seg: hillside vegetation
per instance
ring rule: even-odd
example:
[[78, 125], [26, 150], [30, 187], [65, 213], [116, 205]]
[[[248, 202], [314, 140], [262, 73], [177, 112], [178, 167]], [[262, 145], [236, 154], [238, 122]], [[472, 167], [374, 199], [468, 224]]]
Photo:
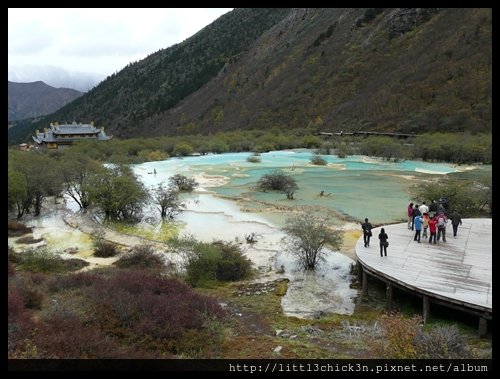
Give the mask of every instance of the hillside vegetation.
[[415, 133], [447, 131], [491, 132], [492, 66], [492, 9], [402, 8], [326, 9], [237, 9], [223, 16], [184, 42], [158, 52], [110, 77], [93, 90], [37, 124], [26, 126], [21, 135], [25, 139], [28, 130], [41, 129], [50, 121], [94, 120], [113, 134], [123, 137], [206, 134], [229, 130], [278, 128], [284, 130], [300, 128], [313, 132], [318, 130], [339, 131], [365, 130]]

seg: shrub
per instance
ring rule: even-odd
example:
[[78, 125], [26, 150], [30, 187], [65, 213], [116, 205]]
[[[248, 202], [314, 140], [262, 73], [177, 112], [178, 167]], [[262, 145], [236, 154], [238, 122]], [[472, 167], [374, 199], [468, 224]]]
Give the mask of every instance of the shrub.
[[255, 152], [255, 153], [246, 158], [247, 162], [254, 163], [260, 163], [261, 161], [260, 153]]
[[351, 154], [352, 154], [352, 150], [348, 144], [341, 143], [336, 147], [335, 152], [339, 158], [345, 158]]
[[26, 237], [22, 237], [17, 240], [17, 243], [26, 244], [34, 244], [43, 241], [43, 238], [38, 238], [36, 239], [31, 236], [24, 236]]
[[212, 244], [216, 246], [220, 253], [220, 257], [217, 262], [216, 267], [216, 276], [217, 280], [226, 281], [237, 281], [246, 278], [250, 273], [252, 264], [250, 260], [243, 255], [238, 245], [230, 243], [226, 243], [221, 241], [217, 241]]
[[91, 297], [100, 313], [96, 319], [104, 330], [114, 335], [129, 335], [132, 331], [132, 337], [139, 341], [146, 336], [155, 340], [168, 339], [178, 339], [186, 330], [201, 328], [207, 314], [221, 319], [225, 314], [215, 299], [194, 293], [190, 287], [176, 280], [157, 277], [150, 273], [143, 271], [120, 271], [109, 278], [98, 281], [91, 287]]
[[306, 270], [314, 270], [320, 261], [324, 260], [325, 250], [323, 249], [327, 246], [335, 249], [339, 249], [343, 240], [342, 233], [337, 230], [333, 231], [328, 228], [326, 219], [318, 218], [309, 213], [303, 213], [285, 220], [285, 225], [281, 230], [287, 235], [282, 240], [290, 254], [294, 255], [302, 268]]
[[194, 188], [198, 186], [198, 183], [192, 178], [187, 178], [186, 176], [179, 174], [177, 174], [169, 178], [169, 182], [170, 186], [177, 190], [181, 192], [190, 192], [194, 190]]
[[327, 162], [321, 155], [317, 154], [311, 158], [310, 162], [315, 165], [327, 165]]
[[94, 251], [93, 255], [97, 257], [108, 258], [106, 257], [111, 257], [115, 256], [118, 252], [118, 248], [115, 244], [104, 239], [105, 234], [103, 230], [95, 230], [92, 235], [92, 244]]
[[8, 295], [8, 317], [9, 321], [13, 320], [21, 314], [24, 310], [24, 301], [22, 298], [21, 294], [16, 290], [9, 290]]
[[176, 156], [186, 156], [191, 155], [195, 152], [194, 151], [191, 145], [184, 143], [180, 143], [176, 144], [174, 149], [173, 151], [173, 155]]
[[269, 142], [263, 142], [259, 144], [255, 147], [256, 151], [260, 153], [263, 152], [267, 152], [271, 151], [276, 150], [276, 146], [273, 143]]
[[13, 220], [8, 222], [8, 235], [11, 236], [18, 236], [32, 232], [32, 228], [27, 226], [24, 224], [16, 220]]
[[111, 337], [92, 325], [86, 325], [81, 321], [77, 315], [67, 312], [61, 314], [55, 313], [48, 318], [45, 323], [37, 328], [37, 332], [34, 337], [34, 343], [40, 351], [40, 358], [51, 359], [87, 359], [98, 358], [102, 359], [111, 358], [143, 358], [145, 354], [137, 354], [133, 346], [120, 346], [116, 338]]
[[16, 277], [14, 281], [15, 285], [23, 299], [25, 307], [31, 309], [41, 309], [44, 297], [44, 293], [40, 289], [42, 283], [45, 279], [45, 277], [40, 278], [39, 276], [43, 274], [24, 274], [24, 275]]
[[120, 268], [164, 268], [164, 263], [161, 257], [156, 254], [151, 246], [146, 245], [144, 246], [136, 246], [132, 247], [130, 251], [124, 255], [117, 261], [113, 264]]
[[13, 247], [9, 245], [8, 250], [8, 259], [11, 263], [16, 264], [17, 264], [21, 263], [21, 255], [20, 253], [16, 253]]
[[19, 292], [15, 289], [9, 289], [8, 294], [8, 358], [35, 358], [32, 356], [26, 356], [25, 353], [29, 344], [29, 340], [31, 332], [34, 328], [34, 323], [31, 312], [25, 308], [23, 299]]
[[89, 287], [100, 278], [96, 275], [89, 272], [82, 272], [78, 273], [63, 275], [56, 276], [50, 279], [47, 286], [49, 291], [52, 292], [64, 291], [72, 289], [79, 288]]
[[192, 251], [187, 253], [187, 259], [186, 270], [187, 280], [191, 285], [199, 287], [208, 286], [213, 282], [217, 280], [216, 274], [217, 264], [220, 258], [220, 254], [214, 246], [206, 243], [197, 243]]
[[[56, 296], [57, 303], [50, 302], [41, 314], [42, 323], [37, 326], [37, 332], [33, 339], [40, 352], [39, 357], [51, 358], [169, 358], [173, 354], [193, 354], [197, 352], [205, 357], [210, 357], [212, 349], [218, 350], [222, 331], [217, 325], [223, 322], [225, 313], [215, 299], [194, 293], [189, 286], [179, 281], [158, 276], [149, 271], [139, 270], [126, 271], [120, 270], [108, 270], [95, 273], [88, 272], [66, 275], [54, 278], [49, 282], [49, 289], [56, 292], [65, 290]], [[18, 312], [23, 306], [13, 298], [13, 310]]]
[[8, 261], [8, 276], [12, 276], [15, 275], [15, 270], [13, 264], [12, 265], [10, 258]]
[[417, 334], [415, 341], [417, 349], [419, 353], [419, 358], [424, 359], [462, 359], [473, 358], [473, 357], [464, 337], [460, 333], [455, 324], [450, 326], [435, 326], [428, 332], [421, 332]]
[[18, 267], [23, 270], [34, 272], [55, 273], [59, 273], [78, 270], [88, 265], [89, 263], [83, 260], [74, 258], [65, 260], [55, 254], [46, 248], [42, 248], [35, 250], [30, 250], [24, 253], [14, 254], [19, 263]]
[[240, 280], [249, 276], [251, 272], [251, 261], [242, 255], [239, 245], [221, 241], [217, 241], [211, 244], [198, 242], [193, 245], [190, 251], [186, 253], [187, 259], [186, 272], [188, 282], [194, 286], [206, 286], [217, 280], [222, 281], [235, 281]]
[[295, 192], [298, 188], [295, 179], [287, 175], [281, 170], [275, 170], [268, 174], [263, 175], [259, 180], [257, 184], [257, 188], [262, 191], [281, 191], [285, 193], [288, 199], [292, 199]]
[[118, 250], [117, 245], [113, 243], [108, 241], [102, 241], [99, 245], [99, 246], [95, 248], [93, 256], [97, 257], [101, 257], [103, 258], [112, 257], [118, 254]]
[[321, 146], [323, 141], [322, 140], [320, 137], [311, 135], [307, 135], [303, 137], [301, 142], [302, 146], [303, 146], [310, 149], [313, 148], [317, 148]]
[[381, 317], [381, 325], [385, 333], [387, 341], [387, 345], [385, 347], [384, 356], [389, 359], [414, 359], [418, 358], [419, 353], [415, 343], [417, 335], [421, 329], [422, 318], [416, 315], [411, 318], [405, 318], [401, 313], [389, 313]]

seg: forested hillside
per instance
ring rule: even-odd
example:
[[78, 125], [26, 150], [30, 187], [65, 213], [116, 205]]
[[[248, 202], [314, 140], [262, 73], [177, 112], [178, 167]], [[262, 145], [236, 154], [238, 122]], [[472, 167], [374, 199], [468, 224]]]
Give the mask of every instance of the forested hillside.
[[334, 131], [366, 130], [417, 133], [437, 131], [491, 131], [492, 60], [491, 9], [324, 9], [319, 10], [295, 10], [285, 19], [262, 36], [250, 51], [228, 69], [224, 76], [215, 79], [171, 111], [145, 123], [145, 127], [160, 134], [165, 131], [200, 132], [245, 128], [306, 128]]
[[30, 125], [28, 129], [42, 128], [50, 121], [94, 121], [112, 134], [123, 137], [209, 133], [228, 130], [277, 128], [281, 129], [308, 128], [312, 131], [322, 130], [337, 131], [367, 130], [418, 133], [437, 131], [491, 132], [492, 66], [492, 9], [393, 8], [331, 9], [237, 9], [223, 16], [184, 42], [153, 54], [110, 77], [96, 88], [36, 125]]
[[[116, 135], [124, 137], [135, 135], [144, 135], [148, 132], [142, 128], [144, 122], [152, 116], [164, 112], [177, 104], [181, 99], [194, 92], [217, 75], [224, 65], [250, 46], [262, 33], [288, 13], [289, 9], [282, 8], [274, 9], [237, 9], [222, 16], [214, 22], [183, 42], [154, 53], [141, 61], [130, 64], [118, 73], [112, 75], [84, 96], [52, 115], [49, 119], [70, 122], [74, 120], [92, 120], [99, 125], [104, 125]], [[46, 120], [28, 127], [31, 131], [37, 128], [42, 129], [50, 121]]]

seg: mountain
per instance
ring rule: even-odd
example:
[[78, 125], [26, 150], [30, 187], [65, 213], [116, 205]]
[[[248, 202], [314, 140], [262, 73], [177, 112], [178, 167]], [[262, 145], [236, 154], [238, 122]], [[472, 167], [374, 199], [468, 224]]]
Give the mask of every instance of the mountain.
[[23, 65], [21, 66], [8, 66], [8, 80], [14, 82], [25, 82], [42, 81], [49, 85], [58, 88], [72, 88], [85, 93], [95, 86], [105, 78], [105, 75], [91, 72], [69, 71], [60, 67], [45, 65]]
[[[491, 132], [492, 94], [492, 9], [396, 8], [329, 8], [325, 9], [237, 9], [224, 15], [184, 42], [157, 52], [109, 77], [93, 90], [48, 117], [52, 121], [94, 121], [111, 133], [123, 137], [203, 133], [250, 128], [308, 128], [312, 131], [319, 130], [337, 131], [359, 130], [413, 132], [454, 131]], [[49, 119], [32, 128], [43, 128]]]
[[67, 88], [55, 88], [46, 84], [42, 81], [38, 81], [30, 83], [17, 83], [8, 81], [8, 120], [13, 121], [40, 116], [52, 113], [68, 103], [82, 95], [83, 93], [73, 89]]

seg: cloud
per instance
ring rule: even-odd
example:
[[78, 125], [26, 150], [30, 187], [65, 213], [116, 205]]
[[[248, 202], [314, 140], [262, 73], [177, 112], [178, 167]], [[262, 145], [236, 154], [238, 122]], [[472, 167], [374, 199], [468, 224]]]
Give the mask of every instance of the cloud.
[[108, 75], [122, 68], [129, 63], [144, 58], [155, 51], [183, 41], [231, 9], [203, 8], [122, 9], [91, 8], [79, 9], [17, 9], [9, 8], [8, 13], [8, 49], [10, 66], [23, 65], [36, 63], [63, 67], [72, 71], [93, 71]]

